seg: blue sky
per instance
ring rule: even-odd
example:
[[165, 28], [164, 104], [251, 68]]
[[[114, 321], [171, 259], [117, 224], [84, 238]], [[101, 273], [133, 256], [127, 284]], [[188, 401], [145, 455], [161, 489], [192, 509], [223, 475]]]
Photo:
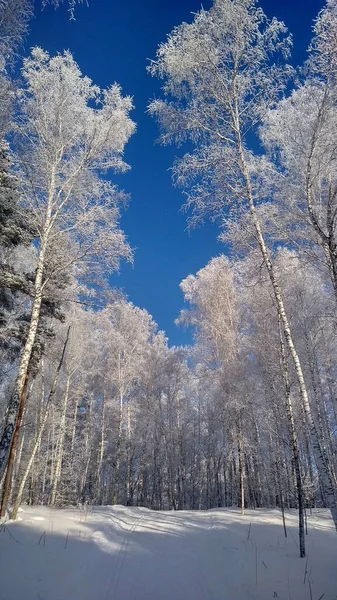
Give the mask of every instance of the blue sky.
[[[183, 278], [203, 267], [211, 257], [223, 252], [224, 248], [217, 238], [219, 232], [216, 225], [209, 223], [190, 232], [186, 230], [186, 215], [179, 210], [184, 201], [183, 193], [173, 187], [169, 170], [174, 158], [180, 151], [174, 148], [164, 148], [154, 143], [158, 133], [155, 122], [145, 113], [148, 100], [159, 94], [159, 83], [145, 72], [149, 59], [154, 58], [158, 44], [162, 42], [175, 25], [192, 19], [191, 13], [200, 9], [200, 0], [90, 0], [89, 8], [80, 5], [76, 9], [76, 21], [69, 21], [65, 5], [55, 12], [50, 6], [43, 11], [36, 10], [28, 40], [28, 46], [38, 45], [53, 54], [64, 49], [69, 49], [85, 75], [89, 76], [95, 84], [105, 87], [117, 80], [125, 93], [134, 97], [135, 109], [132, 115], [137, 124], [137, 132], [127, 146], [125, 157], [132, 171], [114, 180], [131, 196], [130, 204], [122, 219], [122, 226], [135, 252], [134, 266], [122, 264], [120, 274], [111, 276], [112, 284], [122, 288], [130, 301], [151, 313], [161, 329], [165, 330], [172, 346], [191, 342], [191, 334], [174, 325], [174, 321], [183, 305], [183, 298], [178, 285]], [[268, 16], [283, 19], [294, 36], [293, 64], [299, 64], [303, 61], [311, 35], [312, 20], [323, 6], [322, 0], [261, 0], [260, 4]], [[203, 0], [204, 9], [211, 5], [211, 0]]]

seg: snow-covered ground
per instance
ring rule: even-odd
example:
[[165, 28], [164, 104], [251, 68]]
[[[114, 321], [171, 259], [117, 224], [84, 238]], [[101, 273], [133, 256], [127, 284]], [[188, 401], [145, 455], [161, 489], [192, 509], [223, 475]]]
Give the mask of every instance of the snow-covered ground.
[[130, 508], [115, 506], [90, 509], [71, 509], [57, 510], [44, 507], [32, 508], [25, 507], [20, 513], [20, 520], [2, 526], [0, 537], [0, 600], [268, 600], [276, 598], [283, 600], [335, 600], [337, 596], [337, 536], [327, 510], [313, 511], [313, 515], [308, 517], [307, 559], [299, 559], [296, 512], [287, 515], [288, 538], [284, 537], [281, 516], [277, 510], [248, 511], [242, 518], [236, 509], [218, 509], [200, 512], [157, 512], [142, 508]]

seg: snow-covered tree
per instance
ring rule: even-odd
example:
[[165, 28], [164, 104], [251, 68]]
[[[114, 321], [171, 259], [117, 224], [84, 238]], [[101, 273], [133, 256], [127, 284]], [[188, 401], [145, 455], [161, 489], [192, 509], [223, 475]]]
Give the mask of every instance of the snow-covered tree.
[[[116, 269], [121, 258], [130, 258], [130, 249], [118, 224], [121, 196], [115, 186], [100, 174], [108, 170], [123, 171], [128, 169], [122, 158], [124, 147], [135, 127], [129, 116], [132, 105], [131, 98], [123, 97], [117, 83], [102, 91], [87, 78], [83, 76], [69, 52], [53, 57], [36, 47], [32, 52], [31, 58], [25, 59], [22, 75], [27, 85], [21, 90], [19, 111], [16, 118], [16, 144], [21, 170], [21, 206], [35, 215], [37, 260], [31, 317], [28, 333], [21, 356], [18, 374], [7, 413], [5, 426], [0, 445], [0, 464], [4, 465], [11, 441], [19, 403], [38, 326], [43, 298], [48, 285], [56, 277], [69, 273], [76, 266], [76, 275], [88, 278], [94, 273], [98, 274]], [[52, 259], [52, 249], [61, 249], [53, 269], [47, 271], [46, 266]]]
[[336, 45], [337, 17], [336, 2], [329, 2], [319, 14], [314, 27], [315, 34], [310, 49], [309, 59], [305, 67], [305, 82], [296, 88], [288, 98], [283, 99], [266, 114], [261, 132], [262, 140], [275, 159], [279, 174], [275, 181], [278, 189], [277, 195], [279, 208], [278, 227], [283, 230], [282, 234], [311, 258], [326, 265], [337, 297], [337, 224], [336, 135], [336, 104], [337, 84], [336, 77], [337, 49]]
[[266, 199], [266, 189], [261, 184], [261, 176], [269, 168], [266, 160], [248, 150], [247, 136], [253, 134], [268, 109], [277, 101], [289, 78], [291, 70], [282, 60], [289, 52], [291, 42], [283, 23], [274, 18], [269, 21], [254, 0], [215, 0], [211, 9], [198, 11], [191, 24], [184, 23], [174, 29], [167, 41], [159, 46], [156, 58], [149, 67], [150, 73], [163, 79], [164, 99], [151, 101], [148, 111], [158, 119], [163, 132], [161, 137], [162, 143], [190, 141], [194, 149], [174, 164], [175, 179], [187, 189], [189, 207], [193, 207], [194, 217], [216, 216], [225, 224], [229, 216], [245, 213], [249, 216], [256, 241], [269, 277], [286, 344], [294, 366], [313, 444], [316, 462], [325, 496], [337, 526], [337, 509], [333, 482], [320, 437], [313, 417], [302, 365], [295, 343], [273, 261], [272, 252], [262, 227], [257, 206]]

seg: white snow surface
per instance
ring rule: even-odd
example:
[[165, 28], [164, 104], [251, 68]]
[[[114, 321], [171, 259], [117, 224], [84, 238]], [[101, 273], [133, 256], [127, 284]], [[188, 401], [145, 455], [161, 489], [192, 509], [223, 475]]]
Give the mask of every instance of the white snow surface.
[[288, 537], [284, 536], [281, 515], [277, 510], [248, 510], [243, 518], [237, 509], [216, 509], [208, 511], [157, 512], [142, 508], [112, 507], [53, 509], [46, 507], [23, 507], [19, 522], [6, 522], [1, 526], [0, 541], [0, 600], [271, 600], [337, 600], [337, 536], [327, 510], [314, 510], [308, 516], [307, 559], [299, 558], [296, 510], [286, 514]]

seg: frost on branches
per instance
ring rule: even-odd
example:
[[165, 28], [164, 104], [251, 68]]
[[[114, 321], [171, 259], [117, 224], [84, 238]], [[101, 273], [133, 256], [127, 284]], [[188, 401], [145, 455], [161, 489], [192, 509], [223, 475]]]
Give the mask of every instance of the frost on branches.
[[[76, 270], [76, 276], [93, 283], [101, 279], [101, 274], [118, 268], [120, 259], [131, 259], [130, 248], [118, 224], [121, 204], [123, 197], [114, 185], [100, 176], [110, 169], [116, 172], [125, 171], [128, 167], [123, 160], [124, 146], [136, 128], [129, 116], [132, 105], [131, 97], [123, 97], [119, 86], [115, 84], [102, 91], [83, 75], [69, 52], [53, 57], [39, 48], [34, 48], [30, 58], [25, 59], [22, 74], [26, 85], [21, 90], [15, 129], [15, 141], [18, 152], [18, 168], [21, 175], [22, 206], [35, 215], [37, 260], [31, 318], [27, 337], [21, 356], [18, 374], [8, 409], [0, 447], [0, 463], [3, 468], [12, 438], [15, 422], [39, 322], [41, 305], [45, 291], [51, 279]], [[48, 272], [45, 267], [50, 250], [58, 246], [57, 266]]]
[[292, 44], [284, 24], [276, 19], [268, 20], [254, 0], [216, 0], [208, 11], [202, 10], [196, 14], [191, 24], [184, 23], [174, 29], [167, 41], [159, 46], [156, 58], [149, 67], [151, 74], [163, 80], [163, 98], [150, 103], [149, 112], [157, 118], [162, 132], [161, 139], [162, 143], [190, 141], [194, 149], [175, 163], [174, 172], [175, 180], [186, 189], [188, 206], [192, 208], [194, 218], [199, 219], [208, 216], [220, 218], [223, 225], [244, 215], [249, 217], [259, 251], [268, 274], [276, 307], [282, 328], [281, 333], [292, 360], [308, 425], [324, 495], [337, 527], [337, 510], [334, 482], [325, 448], [314, 419], [303, 368], [273, 261], [272, 248], [268, 246], [268, 238], [259, 217], [258, 205], [265, 200], [266, 190], [261, 181], [266, 161], [247, 149], [247, 134], [252, 135], [269, 109], [273, 107], [286, 87], [292, 69], [284, 62]]

